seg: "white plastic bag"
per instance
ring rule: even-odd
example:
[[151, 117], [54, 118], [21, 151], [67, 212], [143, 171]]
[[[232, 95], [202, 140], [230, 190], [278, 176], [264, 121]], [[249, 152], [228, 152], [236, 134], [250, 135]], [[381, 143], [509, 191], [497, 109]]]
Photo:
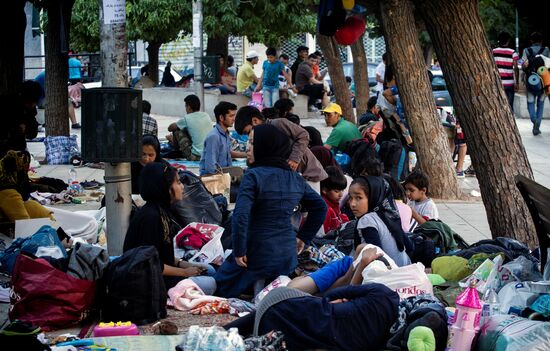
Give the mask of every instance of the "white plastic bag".
[[433, 287], [428, 278], [425, 272], [425, 267], [421, 263], [417, 263], [389, 270], [385, 266], [381, 261], [374, 261], [362, 271], [363, 280], [363, 284], [372, 283], [379, 283], [385, 285], [398, 293], [401, 299], [403, 299], [421, 294], [433, 294]]
[[205, 263], [209, 264], [213, 263], [217, 265], [221, 265], [224, 260], [224, 250], [222, 245], [221, 240], [222, 233], [218, 233], [213, 236], [211, 240], [204, 245], [199, 252], [192, 257], [188, 262]]
[[499, 291], [498, 295], [498, 299], [500, 303], [500, 311], [504, 314], [508, 314], [510, 307], [518, 307], [519, 309], [523, 309], [531, 304], [530, 303], [534, 301], [530, 301], [535, 299], [538, 294], [531, 292], [531, 290], [528, 282], [511, 282], [506, 285]]

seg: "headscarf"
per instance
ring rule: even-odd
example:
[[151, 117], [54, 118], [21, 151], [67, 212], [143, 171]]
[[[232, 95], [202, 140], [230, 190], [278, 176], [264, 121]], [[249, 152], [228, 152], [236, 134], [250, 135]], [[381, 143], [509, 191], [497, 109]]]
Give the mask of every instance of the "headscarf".
[[169, 240], [171, 232], [170, 228], [171, 224], [171, 216], [169, 211], [171, 199], [170, 194], [170, 188], [174, 179], [178, 176], [176, 170], [166, 163], [159, 163], [155, 162], [146, 165], [141, 172], [139, 184], [140, 186], [140, 195], [147, 203], [146, 205], [158, 207], [163, 230], [163, 235], [165, 240]]
[[395, 241], [399, 251], [404, 251], [404, 233], [401, 225], [401, 221], [398, 209], [393, 196], [391, 188], [387, 182], [382, 177], [372, 176], [360, 176], [369, 184], [369, 205], [368, 212], [375, 212], [381, 219], [387, 227]]
[[159, 139], [154, 135], [150, 134], [144, 134], [142, 138], [142, 146], [147, 145], [153, 146], [154, 150], [155, 148], [156, 156], [154, 162], [162, 162], [160, 143]]
[[262, 124], [254, 128], [253, 146], [254, 162], [250, 167], [268, 166], [289, 169], [288, 161], [291, 151], [291, 145], [288, 136], [274, 126], [269, 124]]
[[16, 189], [21, 195], [25, 201], [29, 195], [29, 183], [28, 172], [30, 164], [30, 156], [28, 152], [24, 151], [19, 151], [10, 150], [6, 154], [0, 161], [0, 190], [9, 189]]
[[146, 165], [141, 172], [139, 186], [140, 184], [140, 196], [148, 203], [155, 203], [163, 207], [168, 208], [170, 207], [170, 192], [171, 182], [173, 182], [175, 169], [167, 164], [154, 162]]
[[325, 147], [323, 146], [315, 146], [310, 149], [310, 150], [321, 164], [324, 169], [325, 169], [330, 166], [339, 166], [335, 160], [333, 155], [331, 151]]

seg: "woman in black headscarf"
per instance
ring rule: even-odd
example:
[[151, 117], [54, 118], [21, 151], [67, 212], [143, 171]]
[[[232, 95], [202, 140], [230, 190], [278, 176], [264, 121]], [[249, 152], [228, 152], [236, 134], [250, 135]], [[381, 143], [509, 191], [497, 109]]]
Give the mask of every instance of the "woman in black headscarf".
[[398, 266], [403, 266], [411, 263], [410, 259], [405, 251], [405, 235], [402, 229], [401, 224], [400, 216], [389, 185], [382, 177], [368, 176], [359, 176], [352, 183], [349, 190], [349, 204], [350, 208], [357, 220], [357, 225], [355, 239], [355, 246], [364, 243], [372, 244], [378, 246], [390, 256]]
[[206, 272], [208, 267], [198, 265], [175, 259], [173, 238], [181, 228], [174, 218], [170, 210], [170, 204], [183, 198], [183, 186], [179, 179], [176, 169], [167, 164], [159, 163], [150, 163], [143, 168], [140, 179], [140, 193], [146, 204], [135, 214], [130, 223], [124, 242], [123, 252], [139, 246], [153, 246], [157, 249], [160, 260], [163, 264], [163, 275], [167, 289], [174, 286], [181, 280], [192, 276], [194, 281], [206, 293], [212, 293], [215, 289], [215, 283], [211, 277], [196, 277]]
[[160, 143], [157, 137], [153, 135], [145, 134], [142, 139], [142, 151], [141, 160], [131, 163], [131, 173], [132, 179], [131, 183], [132, 187], [132, 194], [139, 194], [139, 185], [140, 175], [142, 170], [147, 164], [155, 162], [167, 163], [161, 158], [160, 153]]
[[[217, 296], [236, 297], [262, 279], [267, 283], [278, 276], [289, 274], [297, 265], [297, 251], [303, 248], [304, 243], [309, 243], [323, 223], [326, 210], [326, 205], [322, 199], [306, 182], [300, 175], [290, 169], [287, 162], [291, 149], [288, 137], [271, 124], [255, 126], [249, 137], [249, 145], [247, 156], [250, 167], [243, 177], [232, 218], [233, 252], [219, 269], [215, 277], [218, 285]], [[308, 213], [307, 219], [297, 235], [293, 230], [290, 218], [299, 203]]]

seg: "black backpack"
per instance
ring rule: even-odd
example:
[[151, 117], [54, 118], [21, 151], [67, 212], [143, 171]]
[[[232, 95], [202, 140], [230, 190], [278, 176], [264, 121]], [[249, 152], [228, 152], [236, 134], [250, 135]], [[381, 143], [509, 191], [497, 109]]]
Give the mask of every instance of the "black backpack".
[[526, 58], [528, 62], [527, 66], [523, 67], [524, 72], [526, 73], [526, 77], [527, 77], [532, 73], [536, 73], [537, 69], [544, 65], [544, 61], [541, 57], [537, 57], [535, 56], [540, 55], [545, 51], [546, 47], [541, 46], [538, 52], [534, 53], [532, 47], [527, 48], [526, 51]]
[[413, 244], [412, 251], [406, 251], [413, 263], [421, 262], [426, 268], [431, 267], [431, 262], [435, 259], [436, 255], [435, 243], [432, 239], [421, 233], [408, 233], [407, 235], [409, 239]]
[[181, 181], [184, 186], [184, 199], [177, 202], [171, 207], [178, 222], [184, 226], [192, 222], [215, 224], [218, 225], [222, 222], [223, 213], [220, 209], [219, 205], [214, 197], [206, 188], [199, 177], [189, 171], [180, 171], [179, 176]]
[[[381, 161], [382, 161], [384, 168], [384, 172], [389, 174], [395, 179], [399, 181], [403, 181], [408, 174], [408, 163], [407, 150], [403, 148], [402, 143], [397, 139], [390, 139], [392, 140], [385, 141], [380, 144], [380, 148], [378, 152]], [[402, 153], [405, 152], [404, 158]]]
[[155, 247], [151, 246], [141, 246], [127, 251], [121, 256], [112, 261], [105, 272], [104, 277], [106, 289], [102, 307], [102, 321], [131, 321], [139, 325], [150, 323], [166, 317], [167, 313], [166, 309], [167, 293], [162, 275], [163, 267]]

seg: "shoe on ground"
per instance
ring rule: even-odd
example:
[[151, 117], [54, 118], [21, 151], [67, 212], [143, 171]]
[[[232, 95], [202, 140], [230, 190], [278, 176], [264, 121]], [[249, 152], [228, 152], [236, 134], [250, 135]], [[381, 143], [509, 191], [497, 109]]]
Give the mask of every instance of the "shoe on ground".
[[312, 105], [311, 104], [308, 108], [308, 111], [311, 112], [318, 112], [319, 110], [318, 108]]
[[464, 178], [465, 176], [465, 172], [463, 171], [458, 171], [456, 172], [457, 178]]
[[72, 124], [72, 128], [75, 129], [80, 129], [81, 127], [82, 126], [78, 123], [74, 123], [76, 124]]
[[465, 176], [475, 176], [475, 171], [473, 167], [471, 166], [469, 166], [464, 172]]

